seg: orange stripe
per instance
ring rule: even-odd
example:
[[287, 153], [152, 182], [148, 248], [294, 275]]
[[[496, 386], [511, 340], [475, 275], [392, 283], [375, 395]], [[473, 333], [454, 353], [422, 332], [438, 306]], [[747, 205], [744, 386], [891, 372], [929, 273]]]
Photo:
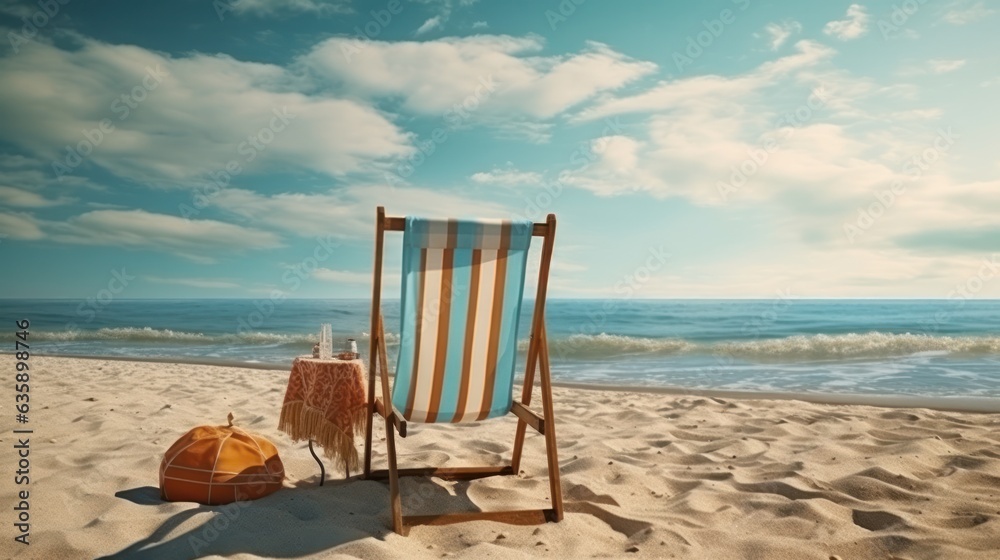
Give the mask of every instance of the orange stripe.
[[[429, 406], [426, 422], [431, 423], [436, 421], [439, 408], [444, 380], [450, 323], [451, 303], [453, 292], [453, 283], [454, 249], [448, 248], [443, 250], [441, 286], [441, 295], [439, 309], [438, 327], [434, 374]], [[457, 236], [457, 222], [451, 219], [448, 223], [448, 247], [453, 247]]]
[[420, 253], [420, 262], [419, 271], [417, 277], [417, 288], [418, 297], [417, 306], [413, 363], [406, 409], [403, 414], [408, 417], [412, 414], [414, 404], [417, 381], [421, 337], [422, 333], [422, 313], [424, 305], [424, 284], [427, 262], [427, 248], [421, 248]]
[[497, 364], [497, 358], [501, 328], [507, 261], [511, 223], [505, 220], [502, 225], [500, 247], [497, 254], [496, 272], [493, 297], [491, 321], [487, 359], [487, 369], [480, 414], [477, 419], [482, 420], [488, 416], [492, 403]]
[[457, 422], [463, 417], [466, 408], [469, 386], [469, 378], [471, 374], [471, 363], [474, 340], [481, 265], [482, 253], [480, 249], [473, 249], [470, 275], [470, 287], [463, 357], [462, 372], [455, 415], [453, 421]]

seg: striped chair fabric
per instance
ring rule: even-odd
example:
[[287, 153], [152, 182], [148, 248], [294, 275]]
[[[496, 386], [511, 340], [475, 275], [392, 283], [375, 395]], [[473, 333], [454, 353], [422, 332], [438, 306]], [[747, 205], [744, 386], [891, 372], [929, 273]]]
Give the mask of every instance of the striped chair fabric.
[[514, 369], [516, 359], [518, 324], [533, 223], [527, 220], [501, 221], [440, 220], [406, 217], [404, 231], [401, 300], [401, 341], [392, 396], [393, 405], [411, 422], [473, 422], [507, 414], [512, 406]]

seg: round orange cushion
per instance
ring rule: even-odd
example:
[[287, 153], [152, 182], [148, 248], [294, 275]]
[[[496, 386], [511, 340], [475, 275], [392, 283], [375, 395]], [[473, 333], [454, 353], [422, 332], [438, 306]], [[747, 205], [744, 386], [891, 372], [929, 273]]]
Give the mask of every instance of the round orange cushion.
[[199, 426], [189, 431], [170, 447], [161, 462], [159, 478], [162, 499], [169, 501], [192, 501], [207, 505], [216, 505], [259, 498], [270, 494], [281, 488], [284, 477], [283, 465], [273, 444], [261, 436], [252, 434], [230, 424], [229, 426]]

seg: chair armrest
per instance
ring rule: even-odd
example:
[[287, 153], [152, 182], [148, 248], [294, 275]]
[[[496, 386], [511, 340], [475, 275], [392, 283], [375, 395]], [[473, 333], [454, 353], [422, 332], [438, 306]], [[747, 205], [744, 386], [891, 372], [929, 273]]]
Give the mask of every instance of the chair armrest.
[[514, 401], [511, 407], [511, 411], [520, 419], [540, 433], [545, 433], [545, 420], [535, 412], [529, 409], [520, 402]]
[[389, 418], [391, 421], [400, 437], [405, 438], [407, 433], [406, 422], [401, 413], [393, 406], [391, 412], [387, 413], [384, 405], [381, 399], [377, 398], [375, 400], [375, 409], [378, 414], [384, 418]]

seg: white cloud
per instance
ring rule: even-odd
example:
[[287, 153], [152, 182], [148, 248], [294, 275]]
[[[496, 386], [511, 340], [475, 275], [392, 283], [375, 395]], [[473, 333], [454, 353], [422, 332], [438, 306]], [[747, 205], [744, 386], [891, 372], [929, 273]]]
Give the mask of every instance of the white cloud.
[[[436, 15], [428, 19], [415, 31], [415, 35], [422, 35], [436, 29], [443, 29], [444, 25], [449, 21], [453, 10], [453, 0], [413, 0], [414, 2], [427, 5], [435, 6], [438, 12]], [[466, 7], [474, 5], [479, 0], [458, 0], [459, 7]], [[474, 23], [473, 28], [477, 28]]]
[[803, 30], [800, 23], [795, 21], [790, 22], [774, 23], [770, 23], [764, 28], [768, 35], [770, 50], [777, 50], [790, 38], [793, 33], [799, 33]]
[[655, 86], [637, 94], [624, 97], [607, 97], [580, 112], [574, 119], [583, 121], [598, 119], [620, 114], [661, 110], [683, 112], [682, 108], [697, 108], [702, 112], [713, 111], [715, 104], [722, 100], [729, 104], [738, 103], [740, 98], [785, 79], [799, 71], [812, 67], [833, 57], [835, 53], [833, 49], [812, 41], [802, 40], [796, 44], [796, 53], [763, 63], [751, 72], [730, 78], [716, 75], [706, 75], [659, 83]]
[[440, 29], [443, 25], [442, 16], [438, 15], [440, 16], [435, 16], [428, 19], [420, 26], [418, 28], [415, 32], [416, 35], [422, 35], [436, 29]]
[[232, 188], [224, 189], [211, 202], [221, 210], [237, 215], [254, 223], [308, 237], [318, 236], [367, 237], [372, 230], [375, 207], [383, 205], [391, 215], [454, 216], [475, 216], [487, 218], [509, 218], [510, 214], [503, 206], [485, 201], [467, 198], [443, 191], [417, 188], [399, 188], [374, 184], [360, 185], [321, 194], [288, 193], [265, 195], [242, 189]]
[[61, 197], [57, 199], [48, 199], [34, 192], [16, 188], [4, 186], [0, 186], [0, 202], [5, 205], [11, 206], [36, 208], [66, 204], [73, 201], [65, 197]]
[[[342, 287], [349, 286], [356, 289], [360, 287], [367, 288], [366, 294], [370, 294], [373, 278], [373, 271], [355, 271], [337, 270], [326, 268], [318, 268], [312, 273], [311, 278], [323, 282], [328, 282]], [[398, 297], [401, 283], [401, 272], [399, 268], [395, 268], [388, 263], [399, 262], [399, 257], [397, 253], [401, 239], [395, 239], [389, 238], [386, 244], [386, 252], [383, 258], [382, 291], [383, 297]], [[339, 294], [333, 293], [334, 298]]]
[[128, 207], [120, 204], [108, 203], [90, 201], [85, 203], [88, 208], [105, 209], [112, 209], [121, 210], [128, 209]]
[[847, 11], [847, 19], [828, 22], [824, 28], [824, 33], [843, 41], [847, 41], [859, 38], [867, 33], [870, 17], [863, 6], [856, 4], [852, 4]]
[[887, 116], [895, 121], [899, 121], [914, 120], [928, 122], [939, 120], [944, 114], [943, 110], [935, 108], [909, 109], [901, 111], [894, 111]]
[[[47, 163], [36, 158], [10, 154], [0, 154], [0, 200], [10, 200], [9, 204], [30, 207], [36, 207], [60, 205], [72, 202], [72, 198], [62, 195], [50, 199], [44, 198], [44, 193], [54, 191], [65, 192], [83, 188], [103, 192], [106, 188], [84, 177], [76, 176], [64, 176], [59, 180], [53, 176]], [[16, 191], [26, 191], [26, 195]]]
[[928, 63], [932, 72], [936, 74], [941, 74], [954, 71], [962, 67], [966, 64], [966, 60], [956, 59], [957, 60], [941, 59], [930, 59]]
[[924, 65], [916, 65], [907, 67], [900, 71], [900, 75], [905, 77], [931, 74], [938, 75], [955, 71], [965, 66], [967, 61], [963, 59], [944, 59], [939, 58], [927, 60]]
[[[718, 262], [699, 263], [695, 269], [676, 259], [673, 263], [674, 268], [686, 267], [680, 274], [655, 274], [642, 287], [642, 297], [659, 298], [690, 296], [712, 298], [748, 297], [773, 299], [778, 292], [797, 298], [853, 297], [936, 297], [944, 299], [957, 283], [963, 283], [983, 266], [983, 257], [963, 255], [926, 257], [909, 251], [876, 250], [860, 247], [839, 247], [835, 250], [817, 250], [799, 246], [783, 247], [779, 250], [764, 252], [754, 251], [742, 257]], [[987, 283], [977, 296], [981, 298], [997, 297], [1000, 293], [1000, 283]]]
[[638, 191], [661, 192], [666, 186], [662, 179], [647, 170], [646, 165], [640, 161], [643, 144], [635, 139], [624, 135], [613, 135], [598, 138], [592, 141], [589, 152], [594, 160], [584, 168], [564, 171], [560, 176], [560, 181], [565, 184], [588, 190], [600, 196], [606, 196]]
[[5, 14], [18, 19], [25, 18], [31, 18], [33, 14], [39, 10], [39, 6], [33, 3], [24, 2], [19, 0], [0, 0], [0, 13]]
[[312, 277], [319, 280], [341, 283], [371, 285], [373, 278], [372, 272], [363, 272], [349, 271], [333, 270], [326, 268], [318, 268], [313, 272]]
[[955, 25], [964, 25], [980, 21], [996, 12], [994, 10], [986, 7], [984, 3], [980, 1], [969, 5], [963, 5], [959, 2], [953, 3], [951, 8], [945, 13], [944, 18], [948, 23]]
[[[275, 168], [298, 167], [335, 176], [366, 171], [380, 161], [411, 154], [410, 136], [373, 108], [358, 101], [299, 92], [310, 87], [291, 72], [275, 65], [238, 61], [228, 56], [194, 54], [175, 59], [134, 46], [111, 45], [84, 39], [77, 47], [66, 51], [43, 43], [24, 48], [17, 56], [0, 57], [0, 118], [4, 122], [0, 138], [43, 161], [78, 162], [69, 152], [88, 153], [76, 171], [95, 164], [121, 177], [165, 187], [187, 187], [234, 162], [247, 174]], [[115, 129], [98, 130], [103, 118]]]
[[265, 16], [283, 12], [292, 12], [322, 14], [327, 13], [348, 13], [352, 12], [350, 0], [236, 0], [231, 2], [227, 2], [233, 11], [239, 14], [250, 14]]
[[[354, 40], [340, 37], [323, 42], [289, 69], [269, 64], [244, 62], [222, 55], [193, 54], [174, 58], [133, 46], [110, 45], [83, 38], [70, 50], [39, 43], [0, 60], [0, 118], [5, 122], [0, 138], [52, 167], [56, 162], [80, 173], [95, 165], [125, 179], [166, 188], [190, 188], [233, 165], [246, 174], [298, 168], [337, 177], [376, 173], [384, 163], [412, 154], [413, 137], [368, 103], [401, 98], [406, 111], [449, 118], [446, 112], [464, 104], [471, 118], [457, 117], [463, 126], [478, 123], [496, 127], [499, 134], [544, 143], [551, 123], [540, 122], [604, 92], [618, 88], [654, 71], [656, 65], [631, 59], [601, 44], [591, 43], [582, 52], [563, 56], [536, 56], [544, 44], [539, 37], [480, 36], [424, 42], [369, 42], [350, 65], [339, 49]], [[298, 72], [310, 68], [318, 84]], [[98, 130], [103, 118], [106, 131]], [[77, 180], [68, 174], [63, 181]]]
[[657, 84], [649, 90], [617, 98], [608, 96], [575, 117], [585, 122], [626, 113], [643, 113], [644, 127], [633, 127], [594, 141], [584, 166], [563, 172], [561, 182], [604, 196], [643, 192], [658, 198], [681, 197], [702, 205], [767, 203], [787, 210], [788, 220], [801, 220], [799, 232], [815, 230], [816, 216], [850, 210], [855, 201], [903, 176], [903, 161], [927, 147], [922, 136], [936, 125], [942, 111], [917, 105], [909, 97], [911, 87], [878, 85], [869, 79], [854, 77], [830, 65], [834, 51], [811, 41], [799, 41], [794, 54], [769, 61], [748, 72], [732, 76], [697, 76]]
[[[164, 188], [192, 188], [235, 164], [242, 175], [299, 168], [336, 177], [378, 173], [384, 164], [413, 153], [413, 137], [372, 106], [378, 101], [401, 98], [406, 111], [449, 118], [446, 112], [464, 104], [472, 116], [467, 119], [452, 113], [462, 127], [476, 123], [495, 127], [500, 135], [538, 142], [547, 141], [551, 123], [540, 122], [604, 92], [618, 88], [656, 70], [652, 63], [635, 61], [600, 44], [590, 43], [583, 52], [562, 56], [536, 56], [544, 44], [539, 37], [480, 36], [424, 42], [369, 42], [350, 65], [339, 49], [354, 39], [338, 38], [323, 42], [290, 68], [235, 60], [229, 56], [193, 54], [175, 58], [132, 46], [110, 45], [85, 38], [69, 49], [38, 43], [0, 61], [0, 118], [5, 123], [0, 138], [43, 163], [46, 176], [69, 170], [62, 181], [78, 181], [92, 165], [100, 167], [119, 177]], [[16, 188], [42, 187], [47, 182], [39, 176], [34, 184], [10, 184]], [[320, 83], [302, 75], [305, 66]]]
[[521, 171], [511, 168], [498, 169], [500, 168], [485, 172], [477, 172], [470, 177], [471, 181], [481, 184], [503, 186], [511, 187], [525, 185], [538, 185], [542, 183], [542, 175], [536, 172], [531, 172]]
[[472, 24], [472, 29], [479, 29], [488, 28], [489, 26], [487, 22], [485, 21], [477, 21]]
[[901, 69], [898, 73], [901, 77], [911, 77], [927, 75], [939, 75], [955, 71], [965, 66], [967, 61], [963, 59], [946, 59], [939, 58], [927, 60], [925, 63], [907, 66]]
[[545, 43], [539, 36], [514, 37], [499, 35], [477, 35], [422, 42], [368, 42], [356, 53], [354, 40], [349, 38], [332, 38], [320, 44], [304, 58], [303, 63], [329, 82], [331, 88], [343, 88], [352, 93], [377, 98], [400, 98], [407, 111], [447, 118], [464, 104], [474, 119], [482, 115], [502, 115], [505, 119], [520, 116], [536, 118], [552, 117], [602, 92], [616, 89], [654, 71], [657, 67], [651, 63], [634, 60], [602, 44], [590, 42], [583, 52], [564, 56], [538, 56]]
[[38, 161], [18, 154], [0, 154], [0, 168], [10, 169], [17, 168], [34, 167], [39, 163]]
[[244, 287], [241, 284], [227, 280], [219, 280], [200, 278], [167, 278], [152, 276], [145, 276], [143, 279], [156, 283], [187, 286], [199, 288], [222, 289], [236, 289]]
[[[912, 161], [935, 147], [937, 128], [948, 128], [942, 109], [924, 106], [915, 86], [896, 83], [883, 84], [839, 70], [832, 63], [833, 50], [808, 41], [800, 41], [795, 55], [774, 60], [742, 74], [730, 76], [697, 76], [661, 83], [632, 95], [602, 97], [597, 104], [579, 113], [574, 120], [585, 122], [620, 114], [639, 113], [624, 130], [606, 138], [610, 150], [594, 143], [586, 166], [563, 173], [561, 183], [602, 195], [624, 195], [633, 191], [638, 204], [645, 197], [680, 197], [700, 205], [718, 205], [711, 211], [722, 223], [736, 217], [743, 228], [749, 215], [762, 217], [748, 231], [766, 231], [769, 252], [748, 251], [745, 257], [714, 259], [722, 265], [695, 263], [691, 272], [680, 269], [685, 263], [673, 263], [674, 275], [660, 275], [642, 288], [644, 296], [770, 296], [774, 288], [793, 287], [800, 296], [878, 296], [947, 295], [949, 289], [980, 262], [987, 243], [995, 244], [1000, 202], [993, 194], [1000, 187], [995, 180], [970, 183], [957, 177], [977, 173], [959, 160], [970, 148], [961, 137], [950, 153], [933, 153], [934, 163], [922, 173], [914, 175]], [[859, 209], [874, 205], [897, 180], [905, 189], [868, 231], [851, 243], [841, 226], [856, 221]], [[735, 173], [743, 166], [750, 171], [728, 199], [719, 196], [718, 184], [730, 184]], [[926, 231], [942, 232], [937, 254], [921, 248]], [[928, 71], [955, 71], [961, 61], [938, 59], [926, 65]], [[981, 177], [995, 177], [996, 166], [981, 166]], [[810, 105], [812, 91], [823, 91], [821, 102]], [[778, 146], [774, 152], [763, 150], [770, 140]], [[990, 289], [992, 297], [1000, 293], [1000, 284]]]
[[65, 223], [49, 224], [52, 239], [66, 243], [115, 246], [138, 249], [148, 249], [168, 252], [198, 262], [214, 262], [214, 258], [227, 251], [241, 252], [246, 250], [276, 248], [282, 246], [278, 236], [271, 233], [213, 220], [194, 220], [139, 210], [96, 210], [71, 218]]
[[22, 213], [0, 212], [0, 236], [5, 237], [22, 240], [35, 240], [44, 238], [45, 235], [39, 226], [39, 222], [30, 214]]
[[550, 141], [555, 126], [554, 122], [543, 122], [526, 117], [503, 116], [499, 115], [481, 116], [478, 122], [490, 128], [494, 137], [499, 140], [525, 141], [535, 144], [544, 144]]

